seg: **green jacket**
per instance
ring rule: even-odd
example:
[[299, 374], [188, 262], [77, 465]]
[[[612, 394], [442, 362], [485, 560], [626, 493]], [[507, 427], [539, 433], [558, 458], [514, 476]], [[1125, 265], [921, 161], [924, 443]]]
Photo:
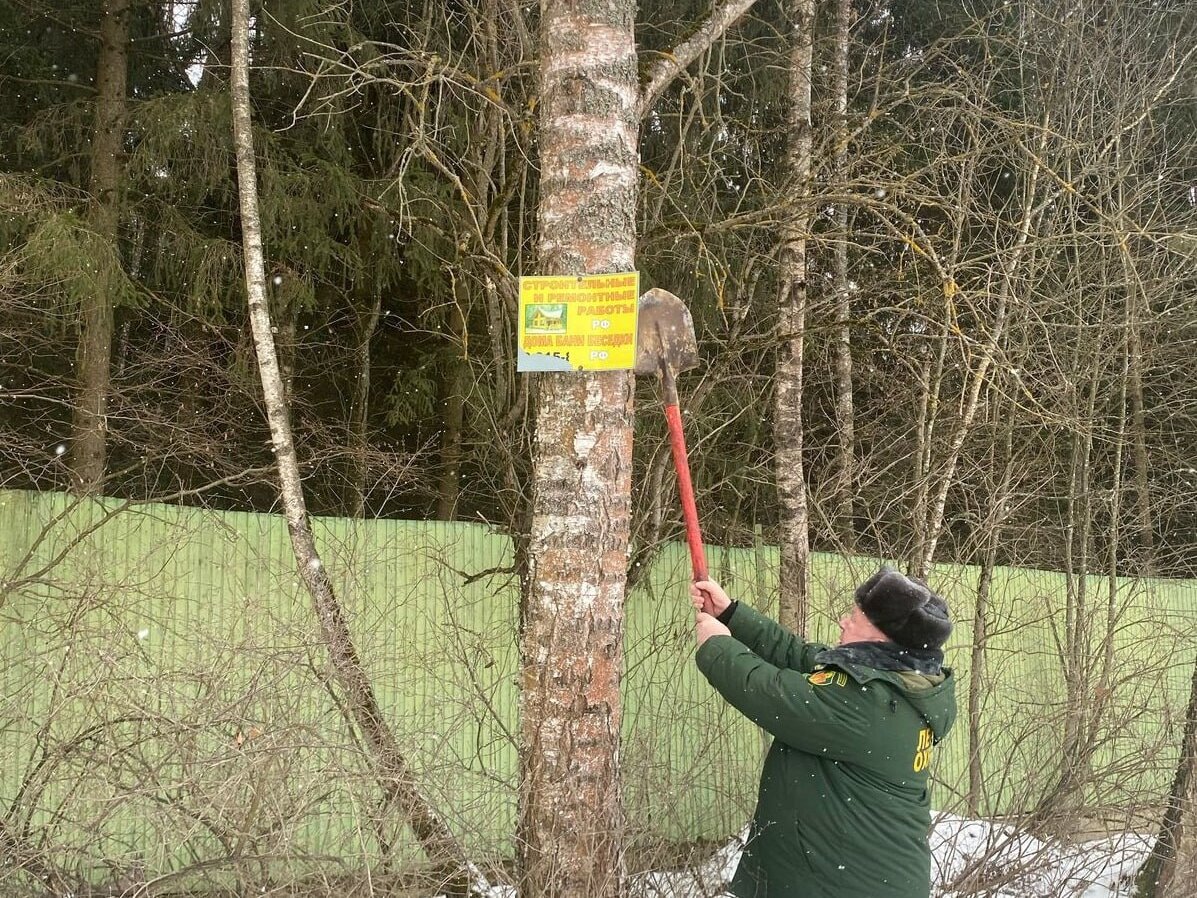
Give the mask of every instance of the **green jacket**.
[[949, 669], [937, 676], [879, 670], [856, 664], [819, 665], [814, 657], [828, 647], [803, 641], [771, 620], [740, 603], [728, 624], [732, 635], [711, 637], [698, 649], [697, 662], [702, 673], [729, 703], [775, 737], [764, 765], [750, 836], [730, 891], [738, 898], [928, 898], [930, 887], [928, 769], [935, 745], [949, 732], [956, 715], [953, 675]]

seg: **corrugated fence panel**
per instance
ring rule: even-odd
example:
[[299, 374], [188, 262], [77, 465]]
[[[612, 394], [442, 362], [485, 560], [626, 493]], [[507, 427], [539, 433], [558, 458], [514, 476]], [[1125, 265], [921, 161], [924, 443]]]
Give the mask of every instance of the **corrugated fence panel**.
[[[0, 803], [34, 843], [53, 847], [56, 863], [93, 880], [126, 863], [164, 872], [193, 866], [198, 858], [227, 858], [199, 876], [218, 884], [276, 866], [355, 869], [388, 858], [400, 863], [419, 856], [394, 812], [380, 808], [368, 752], [346, 714], [311, 603], [295, 572], [285, 523], [278, 516], [76, 500], [61, 494], [0, 492], [0, 575], [6, 584], [0, 609]], [[473, 853], [511, 853], [516, 810], [518, 599], [510, 540], [478, 524], [325, 519], [316, 522], [318, 543], [380, 705], [424, 791]], [[631, 832], [644, 840], [718, 838], [739, 828], [751, 809], [764, 743], [759, 732], [717, 699], [694, 666], [686, 547], [665, 546], [627, 602], [622, 764]], [[1117, 635], [1103, 743], [1092, 753], [1093, 801], [1130, 804], [1168, 785], [1191, 668], [1197, 585], [1186, 581], [1116, 581], [1094, 577], [1086, 582], [1086, 622], [1098, 635], [1111, 625]], [[1057, 647], [1066, 582], [1062, 574], [999, 568], [988, 613], [983, 714], [983, 809], [997, 813], [1028, 805], [1024, 787], [1058, 759], [1068, 701]], [[936, 804], [958, 807], [968, 783], [967, 694], [977, 576], [975, 568], [938, 566], [932, 581], [952, 602], [957, 624], [948, 655], [960, 679], [961, 720], [938, 758]], [[854, 586], [876, 568], [873, 559], [817, 555], [812, 560], [812, 638], [833, 643]], [[778, 559], [775, 546], [711, 550], [710, 567], [733, 594], [775, 613]], [[1093, 657], [1087, 688], [1103, 688], [1101, 657]]]

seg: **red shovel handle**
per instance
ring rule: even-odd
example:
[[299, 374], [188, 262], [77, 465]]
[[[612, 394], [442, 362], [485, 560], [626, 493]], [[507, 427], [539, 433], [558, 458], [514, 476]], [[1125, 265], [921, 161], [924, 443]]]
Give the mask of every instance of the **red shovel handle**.
[[688, 544], [691, 558], [694, 581], [706, 580], [708, 572], [690, 475], [685, 440], [679, 408], [675, 403], [664, 406], [669, 429], [672, 454], [677, 474], [679, 491]]

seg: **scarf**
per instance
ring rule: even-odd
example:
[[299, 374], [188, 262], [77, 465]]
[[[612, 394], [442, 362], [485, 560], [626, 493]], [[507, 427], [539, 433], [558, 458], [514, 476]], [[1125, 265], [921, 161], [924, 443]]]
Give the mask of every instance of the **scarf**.
[[813, 660], [818, 664], [841, 666], [845, 664], [853, 664], [886, 671], [911, 671], [926, 675], [941, 675], [944, 655], [940, 649], [908, 649], [891, 642], [856, 642], [827, 649], [818, 653]]

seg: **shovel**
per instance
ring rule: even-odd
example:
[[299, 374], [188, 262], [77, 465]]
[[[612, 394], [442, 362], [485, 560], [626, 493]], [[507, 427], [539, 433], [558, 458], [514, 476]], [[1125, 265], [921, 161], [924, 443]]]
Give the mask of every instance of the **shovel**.
[[698, 357], [693, 322], [689, 310], [677, 296], [661, 288], [653, 288], [639, 298], [636, 356], [634, 371], [636, 375], [659, 375], [669, 432], [694, 580], [706, 580], [708, 573], [691, 480], [675, 380], [677, 372], [697, 367]]

